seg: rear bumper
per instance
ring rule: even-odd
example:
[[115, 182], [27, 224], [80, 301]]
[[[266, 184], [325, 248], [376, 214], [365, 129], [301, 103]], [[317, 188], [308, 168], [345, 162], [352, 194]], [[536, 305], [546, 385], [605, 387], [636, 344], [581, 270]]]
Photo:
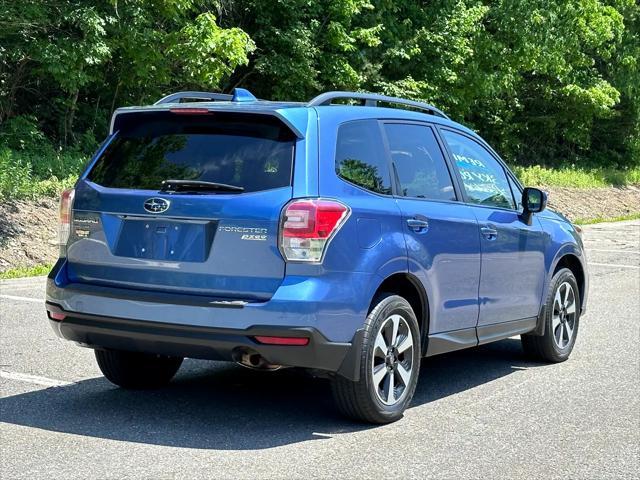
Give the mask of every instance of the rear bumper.
[[[57, 336], [91, 348], [106, 348], [212, 360], [232, 361], [236, 353], [248, 350], [259, 354], [272, 364], [309, 368], [337, 373], [352, 380], [357, 379], [359, 368], [357, 351], [361, 341], [362, 330], [357, 331], [352, 343], [330, 342], [316, 329], [308, 327], [257, 326], [242, 330], [193, 326], [110, 317], [68, 311], [48, 301], [46, 305], [50, 324]], [[304, 337], [310, 339], [306, 346], [265, 345], [256, 341], [254, 336], [271, 336]], [[53, 320], [51, 313], [65, 316], [63, 320]]]
[[246, 330], [254, 326], [281, 326], [286, 328], [309, 327], [315, 329], [331, 342], [351, 343], [357, 329], [363, 326], [372, 296], [380, 281], [375, 275], [358, 272], [314, 272], [302, 275], [287, 274], [273, 296], [268, 301], [258, 301], [175, 293], [109, 286], [92, 283], [74, 283], [67, 278], [66, 259], [60, 259], [49, 275], [46, 290], [46, 300], [68, 311], [101, 316], [198, 327], [207, 327], [234, 330]]

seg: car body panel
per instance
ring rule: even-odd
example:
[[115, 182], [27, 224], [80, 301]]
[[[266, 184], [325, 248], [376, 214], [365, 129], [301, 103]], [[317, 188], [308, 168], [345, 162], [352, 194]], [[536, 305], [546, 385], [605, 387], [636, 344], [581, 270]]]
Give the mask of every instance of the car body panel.
[[583, 243], [579, 233], [576, 230], [574, 226], [558, 213], [551, 210], [546, 210], [536, 216], [542, 227], [549, 237], [545, 259], [545, 269], [547, 273], [543, 290], [545, 292], [558, 265], [563, 258], [569, 255], [577, 259], [583, 274], [583, 284], [580, 292], [582, 312], [586, 312], [587, 303], [589, 291], [589, 273], [586, 253], [583, 247]]
[[[408, 270], [419, 279], [429, 295], [429, 334], [476, 327], [478, 319], [478, 294], [481, 266], [481, 254], [478, 224], [469, 206], [455, 202], [434, 202], [426, 200], [398, 197], [397, 201], [402, 211], [404, 232], [407, 245]], [[417, 216], [428, 219], [428, 227], [416, 232], [409, 227], [406, 221]]]
[[487, 325], [534, 317], [538, 314], [546, 276], [545, 265], [545, 257], [548, 235], [543, 230], [536, 218], [528, 225], [523, 221], [519, 212], [478, 206], [472, 208], [481, 229], [486, 226], [498, 232], [495, 237], [480, 236], [482, 248], [482, 269], [479, 294], [480, 309], [478, 322], [479, 326]]
[[[77, 185], [74, 209], [74, 226], [67, 251], [70, 278], [75, 282], [96, 283], [132, 288], [168, 290], [180, 290], [195, 294], [206, 294], [232, 298], [267, 299], [276, 290], [284, 275], [284, 262], [277, 249], [278, 225], [281, 207], [291, 198], [291, 187], [244, 194], [228, 201], [233, 194], [211, 196], [193, 195], [168, 196], [153, 191], [108, 189], [82, 179]], [[169, 210], [160, 216], [144, 211], [144, 202], [150, 198], [164, 198], [171, 202]], [[195, 249], [202, 251], [198, 258], [187, 255]], [[228, 251], [236, 251], [237, 257], [230, 256]]]

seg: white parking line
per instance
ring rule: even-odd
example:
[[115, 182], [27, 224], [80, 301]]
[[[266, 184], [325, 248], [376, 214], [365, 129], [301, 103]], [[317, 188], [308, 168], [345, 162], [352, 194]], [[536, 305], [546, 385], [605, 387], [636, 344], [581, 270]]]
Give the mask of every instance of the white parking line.
[[619, 268], [640, 269], [640, 266], [630, 265], [611, 264], [605, 263], [597, 263], [589, 262], [588, 265], [591, 266], [601, 266]]
[[70, 382], [27, 374], [24, 374], [0, 370], [0, 377], [2, 378], [19, 381], [49, 387], [58, 387], [71, 385], [75, 382]]
[[640, 251], [626, 250], [618, 250], [602, 249], [588, 248], [587, 246], [586, 251], [589, 252], [593, 251], [598, 252], [618, 253], [629, 254], [636, 254], [640, 255]]
[[27, 297], [8, 295], [1, 295], [0, 293], [0, 298], [11, 300], [19, 301], [23, 301], [35, 303], [44, 304], [44, 299], [39, 299], [31, 297]]
[[46, 283], [46, 277], [27, 277], [29, 278], [10, 279], [0, 280], [0, 287], [21, 286], [44, 286]]

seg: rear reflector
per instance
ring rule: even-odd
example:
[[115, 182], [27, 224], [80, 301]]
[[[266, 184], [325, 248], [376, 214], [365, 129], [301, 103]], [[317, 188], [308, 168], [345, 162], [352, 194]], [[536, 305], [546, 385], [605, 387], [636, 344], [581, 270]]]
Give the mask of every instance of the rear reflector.
[[66, 245], [70, 235], [72, 211], [75, 193], [75, 189], [67, 189], [62, 192], [59, 210], [59, 245], [63, 246]]
[[274, 345], [304, 346], [309, 344], [309, 338], [301, 337], [287, 337], [265, 336], [254, 336], [256, 341], [263, 344]]
[[51, 312], [48, 312], [51, 319], [55, 320], [60, 321], [64, 320], [66, 317], [66, 315], [61, 313], [53, 312], [49, 311]]

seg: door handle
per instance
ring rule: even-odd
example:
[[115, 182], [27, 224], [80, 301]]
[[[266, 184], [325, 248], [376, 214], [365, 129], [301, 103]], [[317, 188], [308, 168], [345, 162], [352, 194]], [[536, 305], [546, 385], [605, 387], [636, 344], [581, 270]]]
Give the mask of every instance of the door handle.
[[429, 227], [429, 221], [424, 217], [420, 216], [420, 217], [417, 216], [412, 218], [408, 218], [406, 221], [409, 228], [414, 231], [419, 233], [423, 233], [427, 231]]
[[498, 234], [497, 230], [494, 227], [490, 226], [484, 226], [479, 230], [481, 230], [481, 234], [488, 240], [494, 240], [497, 238]]

